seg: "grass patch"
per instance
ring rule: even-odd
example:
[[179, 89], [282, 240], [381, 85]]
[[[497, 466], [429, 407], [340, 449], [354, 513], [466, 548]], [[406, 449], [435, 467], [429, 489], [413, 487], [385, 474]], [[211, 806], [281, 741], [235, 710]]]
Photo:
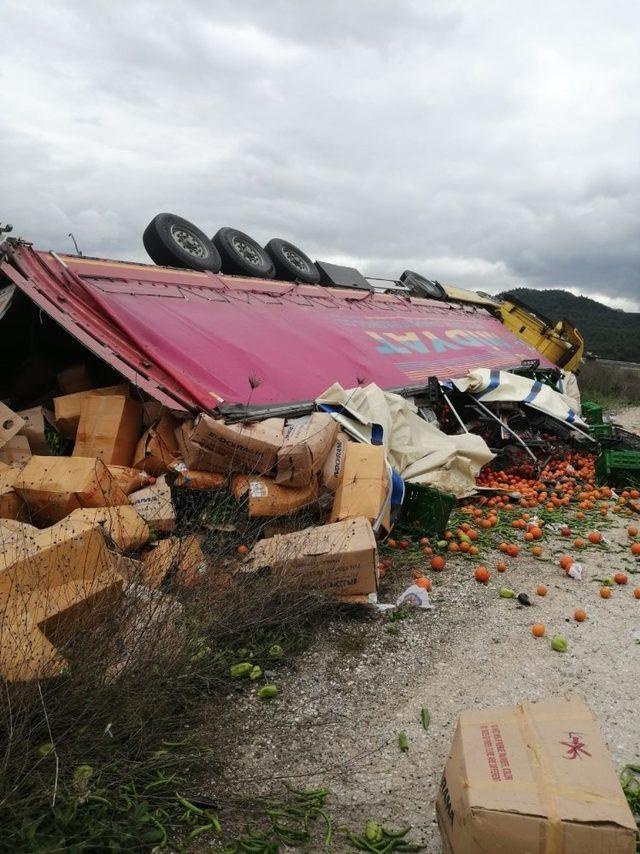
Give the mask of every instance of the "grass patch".
[[579, 375], [579, 382], [582, 399], [596, 402], [608, 408], [614, 408], [618, 406], [636, 404], [640, 403], [640, 371], [616, 367], [603, 364], [597, 361], [587, 361], [582, 365]]

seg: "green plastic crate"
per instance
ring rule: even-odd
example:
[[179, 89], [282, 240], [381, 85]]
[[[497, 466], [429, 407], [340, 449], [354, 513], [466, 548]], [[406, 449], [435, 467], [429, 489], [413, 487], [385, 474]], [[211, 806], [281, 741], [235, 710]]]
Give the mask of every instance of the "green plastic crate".
[[601, 406], [592, 402], [584, 401], [581, 406], [583, 418], [590, 424], [603, 424], [603, 410]]
[[405, 494], [400, 515], [395, 527], [401, 531], [416, 533], [427, 536], [437, 536], [441, 537], [446, 529], [450, 515], [458, 500], [454, 495], [436, 489], [432, 487], [420, 484], [405, 483]]
[[640, 452], [634, 451], [627, 451], [605, 450], [596, 460], [595, 468], [598, 484], [630, 486], [640, 484]]
[[602, 423], [600, 424], [589, 424], [589, 433], [596, 439], [601, 440], [599, 439], [613, 438], [614, 432], [612, 423]]

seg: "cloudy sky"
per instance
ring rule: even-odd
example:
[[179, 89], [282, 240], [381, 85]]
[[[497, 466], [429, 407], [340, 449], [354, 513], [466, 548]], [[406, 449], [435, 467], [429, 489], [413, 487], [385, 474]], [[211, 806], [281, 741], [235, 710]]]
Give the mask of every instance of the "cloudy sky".
[[243, 229], [263, 243], [275, 235], [292, 240], [314, 258], [352, 263], [370, 275], [397, 276], [407, 266], [435, 279], [492, 292], [515, 286], [565, 287], [631, 311], [640, 308], [640, 3], [633, 0], [223, 0], [0, 1], [2, 52], [0, 63], [0, 219], [43, 248], [69, 249], [72, 230], [85, 254], [145, 260], [141, 236], [148, 221], [160, 210], [179, 213], [212, 235], [223, 224]]

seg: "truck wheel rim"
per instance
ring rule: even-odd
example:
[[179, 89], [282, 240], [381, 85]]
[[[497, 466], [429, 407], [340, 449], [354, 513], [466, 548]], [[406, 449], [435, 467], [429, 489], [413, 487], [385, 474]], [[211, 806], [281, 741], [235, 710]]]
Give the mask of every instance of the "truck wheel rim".
[[289, 263], [298, 270], [303, 273], [307, 273], [311, 270], [308, 264], [299, 254], [289, 247], [282, 247], [282, 253]]
[[208, 256], [208, 250], [204, 243], [194, 234], [189, 230], [179, 225], [173, 225], [170, 230], [172, 237], [179, 246], [186, 252], [193, 257], [203, 259]]
[[253, 245], [244, 239], [238, 236], [234, 236], [231, 240], [232, 245], [236, 251], [242, 258], [253, 266], [258, 267], [262, 267], [262, 258], [260, 254]]

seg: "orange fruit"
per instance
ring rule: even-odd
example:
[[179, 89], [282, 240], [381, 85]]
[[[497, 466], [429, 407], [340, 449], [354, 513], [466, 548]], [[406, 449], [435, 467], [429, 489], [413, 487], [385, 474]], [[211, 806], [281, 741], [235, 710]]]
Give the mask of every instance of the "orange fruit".
[[239, 555], [247, 555], [249, 552], [249, 548], [245, 545], [238, 545], [236, 550]]
[[536, 526], [532, 526], [529, 530], [535, 540], [541, 539], [543, 535], [543, 533], [540, 527]]
[[601, 598], [606, 599], [610, 598], [612, 593], [611, 589], [608, 587], [605, 586], [601, 587], [599, 592], [601, 597]]
[[398, 542], [399, 548], [405, 550], [409, 548], [410, 544], [409, 540], [404, 539]]
[[470, 552], [471, 546], [469, 542], [465, 541], [462, 541], [460, 545], [460, 549], [463, 553], [467, 553]]
[[584, 540], [580, 539], [582, 538], [577, 538], [574, 542], [574, 546], [577, 548], [582, 548], [585, 544]]
[[574, 613], [574, 617], [575, 621], [580, 622], [586, 621], [587, 615], [586, 613], [583, 609], [579, 608], [577, 609], [576, 609]]
[[626, 585], [628, 581], [628, 576], [623, 572], [618, 572], [614, 574], [614, 580], [616, 584], [622, 585]]
[[536, 557], [540, 557], [542, 554], [542, 548], [539, 546], [534, 546], [531, 551], [532, 551], [532, 555]]
[[473, 545], [470, 548], [469, 554], [475, 556], [479, 554], [479, 550], [477, 546]]
[[486, 584], [490, 578], [490, 574], [486, 566], [478, 566], [475, 571], [474, 576], [476, 581]]
[[531, 628], [532, 633], [534, 637], [540, 637], [544, 636], [545, 632], [545, 626], [540, 623], [535, 623]]
[[499, 561], [496, 567], [498, 572], [505, 572], [507, 568], [507, 564], [503, 561]]
[[589, 533], [588, 538], [589, 542], [593, 544], [598, 544], [602, 541], [602, 537], [601, 533], [597, 531], [592, 531], [594, 532]]
[[519, 546], [515, 544], [510, 544], [507, 548], [507, 554], [511, 557], [517, 557], [519, 553]]
[[638, 534], [638, 528], [634, 526], [630, 525], [629, 527], [628, 525], [627, 531], [628, 535], [633, 538], [637, 536]]
[[455, 541], [451, 541], [449, 544], [448, 550], [453, 553], [455, 553], [459, 551], [459, 545]]
[[394, 538], [389, 538], [386, 543], [387, 546], [391, 549], [395, 549], [397, 546], [397, 542]]
[[534, 538], [532, 533], [530, 532], [526, 532], [524, 535], [524, 540], [528, 542], [534, 541], [533, 540]]
[[536, 591], [539, 596], [546, 596], [548, 591], [548, 588], [543, 584], [539, 584], [537, 587]]
[[426, 590], [426, 591], [430, 591], [432, 586], [431, 581], [427, 576], [421, 576], [415, 580], [416, 586], [420, 587]]
[[640, 599], [640, 588], [635, 588], [633, 592], [633, 594], [636, 599]]
[[565, 555], [560, 558], [559, 563], [560, 567], [567, 573], [574, 562], [574, 560], [571, 556]]
[[508, 551], [508, 547], [507, 543], [503, 542], [499, 544], [499, 550], [502, 552], [506, 552]]
[[631, 553], [635, 556], [636, 556], [640, 555], [640, 543], [633, 543], [631, 546]]
[[431, 560], [431, 568], [435, 571], [441, 571], [445, 568], [446, 562], [443, 556], [434, 556]]

